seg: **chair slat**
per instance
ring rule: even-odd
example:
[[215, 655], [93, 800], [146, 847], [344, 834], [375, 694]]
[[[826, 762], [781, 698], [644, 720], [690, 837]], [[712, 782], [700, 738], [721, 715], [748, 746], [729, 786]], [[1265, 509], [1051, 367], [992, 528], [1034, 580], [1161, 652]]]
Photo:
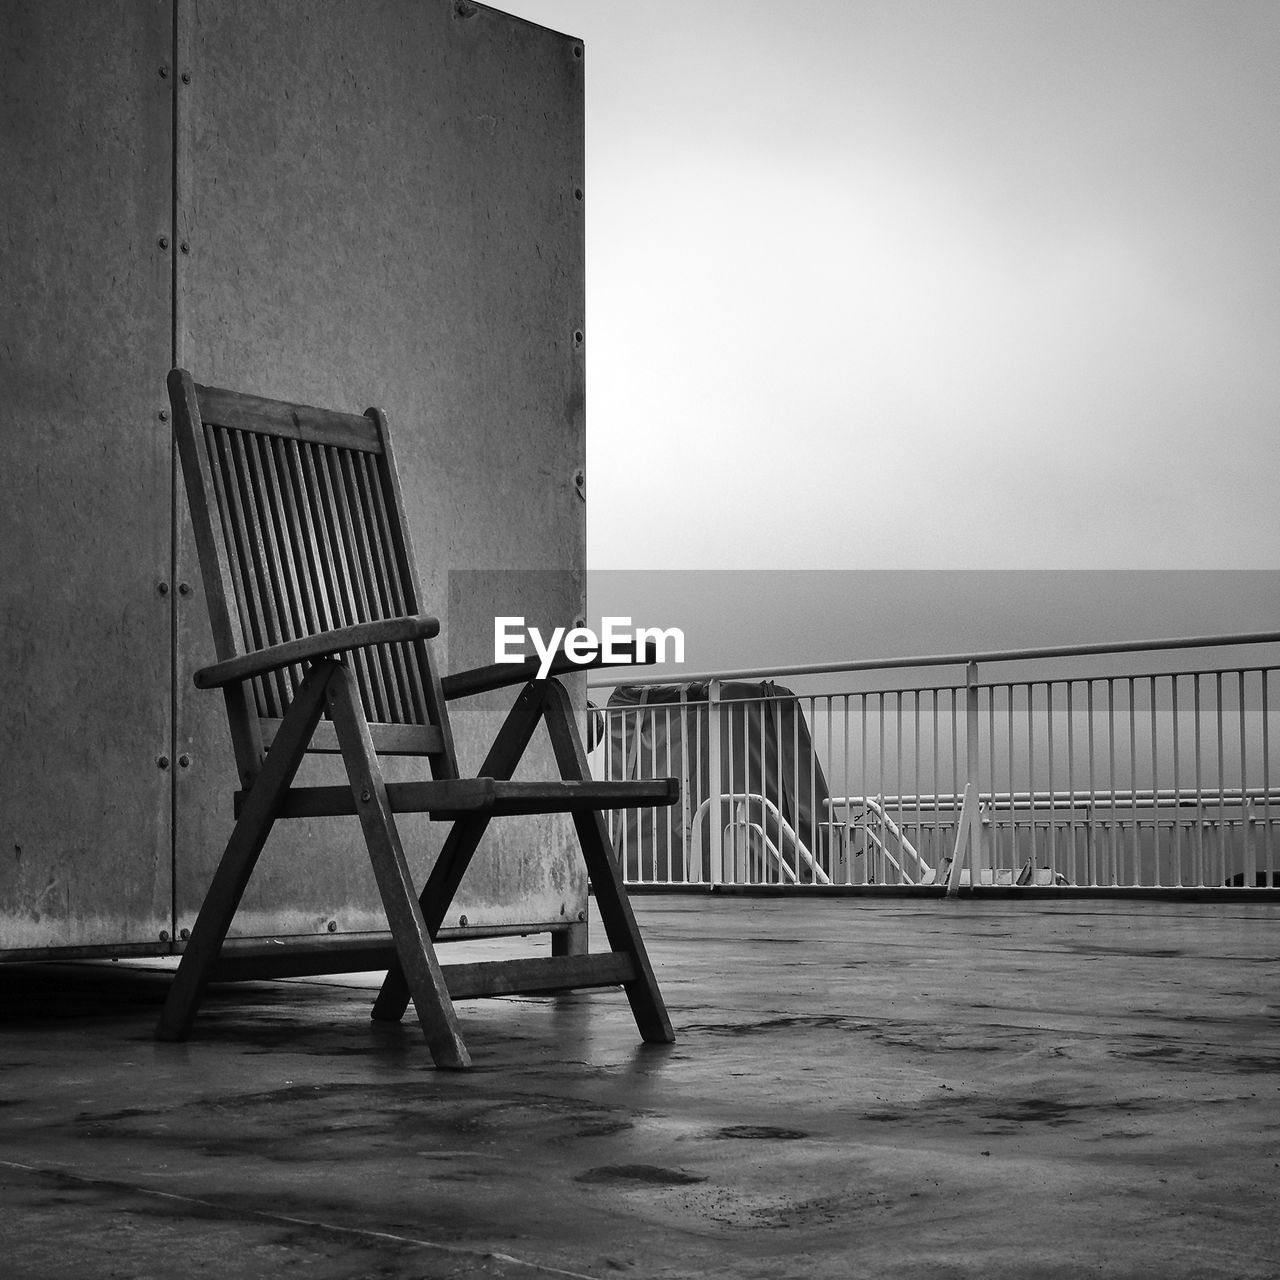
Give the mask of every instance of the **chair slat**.
[[317, 567], [320, 559], [310, 515], [310, 506], [301, 487], [302, 462], [297, 442], [293, 440], [276, 440], [274, 444], [280, 461], [286, 521], [290, 530], [304, 616], [308, 632], [313, 633], [332, 629], [333, 623], [327, 612], [327, 603], [320, 588], [320, 575]]
[[[376, 529], [379, 542], [383, 548], [388, 570], [388, 584], [392, 607], [396, 613], [413, 613], [420, 603], [415, 599], [407, 570], [397, 554], [380, 468], [371, 460], [366, 460], [372, 521], [370, 526]], [[430, 704], [425, 691], [425, 653], [419, 644], [414, 646], [415, 661], [408, 664], [410, 686], [415, 702], [421, 709], [419, 718], [425, 721], [433, 719], [428, 712]], [[385, 464], [385, 455], [380, 461]]]
[[[380, 587], [375, 569], [376, 539], [372, 538], [365, 511], [360, 499], [355, 477], [356, 457], [351, 451], [334, 452], [338, 474], [335, 478], [345, 518], [349, 520], [356, 551], [354, 566], [357, 584], [364, 606], [374, 618], [391, 616], [386, 598]], [[402, 672], [397, 669], [393, 646], [381, 645], [375, 649], [374, 656], [388, 700], [389, 720], [399, 723], [408, 722], [413, 718], [405, 696], [406, 684]]]
[[267, 555], [267, 563], [274, 595], [277, 619], [283, 641], [294, 639], [301, 635], [293, 571], [293, 563], [286, 532], [282, 526], [278, 514], [281, 506], [274, 458], [268, 438], [255, 434], [244, 437]]
[[[371, 490], [377, 476], [372, 474], [373, 460], [367, 455], [352, 455], [350, 459], [352, 503], [360, 509], [362, 527], [365, 531], [369, 547], [367, 565], [371, 586], [386, 614], [395, 615], [403, 611], [394, 588], [395, 579], [391, 553], [378, 522]], [[405, 719], [411, 722], [424, 722], [428, 719], [415, 677], [417, 666], [414, 653], [403, 645], [387, 646], [393, 664], [395, 681], [400, 689]]]
[[[327, 448], [321, 451], [320, 460], [324, 468], [325, 499], [331, 510], [340, 591], [353, 615], [363, 618], [377, 616], [371, 612], [358, 566], [359, 554], [355, 542], [355, 531], [345, 499], [338, 461], [334, 450]], [[395, 722], [396, 718], [380, 657], [381, 646], [373, 646], [360, 652], [359, 662], [354, 668], [358, 678], [357, 684], [363, 704], [382, 722]]]
[[[215, 426], [216, 437], [224, 470], [224, 482], [232, 520], [236, 553], [234, 562], [246, 613], [241, 622], [245, 633], [256, 637], [259, 644], [265, 647], [270, 641], [262, 604], [261, 586], [257, 579], [254, 561], [253, 538], [246, 509], [242, 475], [235, 447], [235, 432]], [[284, 706], [276, 697], [274, 689], [255, 680], [252, 684], [256, 703], [262, 712], [281, 714]]]
[[249, 648], [259, 647], [252, 636], [245, 637], [243, 620], [247, 615], [247, 605], [244, 599], [237, 554], [232, 535], [234, 522], [226, 489], [224, 472], [220, 457], [219, 444], [220, 432], [211, 424], [203, 424], [203, 441], [208, 475], [217, 505], [217, 522], [222, 534], [223, 563], [233, 592], [233, 599], [224, 602], [228, 615], [233, 615], [242, 639]]
[[[281, 599], [282, 615], [287, 621], [287, 639], [299, 639], [314, 633], [308, 620], [299, 572], [297, 541], [288, 517], [289, 506], [286, 500], [287, 480], [281, 469], [280, 441], [260, 435], [255, 437], [267, 506], [281, 577]], [[288, 669], [290, 686], [296, 691], [303, 677], [302, 667], [292, 667]]]
[[332, 629], [347, 624], [331, 591], [333, 572], [324, 524], [323, 512], [317, 506], [317, 482], [314, 471], [314, 455], [312, 446], [290, 440], [289, 445], [297, 467], [296, 480], [300, 511], [306, 530], [305, 550], [320, 622], [323, 629]]
[[[294, 638], [287, 613], [286, 588], [269, 496], [262, 473], [258, 437], [238, 430], [235, 434], [236, 453], [242, 473], [242, 482], [254, 537], [254, 552], [261, 589], [263, 613], [270, 644], [277, 644]], [[270, 682], [281, 707], [287, 706], [293, 698], [296, 686], [286, 668], [272, 674]]]
[[[323, 501], [316, 455], [317, 446], [305, 442], [297, 445], [302, 467], [300, 478], [303, 494], [309, 509], [311, 537], [311, 548], [314, 553], [313, 567], [316, 577], [317, 594], [328, 620], [327, 627], [343, 627], [358, 621], [348, 614], [345, 601], [335, 589], [338, 578], [333, 552], [332, 523]], [[377, 719], [382, 719], [371, 707], [366, 709]]]
[[[349, 606], [359, 618], [370, 620], [381, 616], [376, 603], [370, 599], [360, 567], [366, 556], [359, 529], [347, 497], [341, 458], [336, 450], [326, 447], [322, 453], [327, 481], [326, 488], [333, 510], [335, 539], [342, 576], [342, 588], [349, 599]], [[360, 690], [365, 704], [378, 708], [380, 720], [393, 723], [401, 719], [387, 676], [382, 653], [383, 645], [362, 651], [359, 669], [364, 675]]]
[[[230, 432], [214, 427], [212, 440], [222, 478], [222, 496], [225, 500], [233, 577], [236, 584], [242, 630], [251, 639], [254, 648], [266, 648], [270, 642], [261, 604], [261, 585], [256, 579], [253, 557], [253, 539], [247, 524], [243, 492], [236, 462], [234, 445]], [[275, 698], [270, 686], [256, 680], [252, 684], [260, 714], [282, 714], [282, 705]]]

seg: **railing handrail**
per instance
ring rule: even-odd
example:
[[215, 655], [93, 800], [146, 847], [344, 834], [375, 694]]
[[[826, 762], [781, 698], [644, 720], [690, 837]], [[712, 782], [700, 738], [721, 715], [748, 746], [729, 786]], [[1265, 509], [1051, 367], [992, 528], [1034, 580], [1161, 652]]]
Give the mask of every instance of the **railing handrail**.
[[861, 659], [830, 663], [813, 663], [688, 673], [682, 671], [650, 675], [633, 674], [590, 677], [588, 687], [615, 687], [620, 684], [636, 685], [686, 684], [714, 681], [740, 681], [917, 667], [942, 667], [1107, 655], [1199, 648], [1213, 648], [1280, 643], [1280, 631], [1263, 632], [1132, 641], [1101, 642], [1032, 648], [972, 651], [961, 653], [894, 658]]
[[[1032, 807], [1073, 808], [1096, 807], [1193, 807], [1220, 804], [1280, 803], [1280, 789], [1257, 786], [1242, 788], [1238, 786], [1223, 787], [1207, 783], [1198, 794], [1190, 788], [1118, 789], [1035, 791], [981, 791], [978, 796], [982, 805]], [[888, 808], [958, 811], [963, 800], [963, 793], [936, 792], [875, 797]], [[821, 803], [833, 809], [874, 803], [871, 797], [848, 795], [824, 797]]]

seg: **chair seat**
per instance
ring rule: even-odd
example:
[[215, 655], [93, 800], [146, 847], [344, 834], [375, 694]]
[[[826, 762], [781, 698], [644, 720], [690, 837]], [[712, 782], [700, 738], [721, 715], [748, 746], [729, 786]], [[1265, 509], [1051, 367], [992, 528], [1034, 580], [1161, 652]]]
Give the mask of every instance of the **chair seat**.
[[[639, 973], [633, 957], [623, 952], [602, 951], [584, 954], [481, 961], [440, 965], [450, 996], [454, 1000], [510, 994], [531, 994], [578, 988], [620, 986], [637, 979]], [[223, 983], [257, 981], [322, 974], [388, 970], [397, 963], [396, 947], [390, 939], [371, 942], [356, 941], [342, 948], [326, 946], [241, 944], [224, 948], [212, 970], [212, 981]]]
[[[493, 817], [665, 806], [679, 800], [679, 781], [671, 778], [633, 781], [597, 781], [587, 780], [517, 781], [476, 778], [386, 784], [387, 799], [392, 812], [427, 812], [433, 820], [444, 821], [479, 812]], [[293, 787], [281, 797], [277, 817], [292, 818], [356, 815], [360, 812], [354, 794], [348, 785]], [[240, 790], [235, 797], [235, 813], [238, 818], [248, 793]]]

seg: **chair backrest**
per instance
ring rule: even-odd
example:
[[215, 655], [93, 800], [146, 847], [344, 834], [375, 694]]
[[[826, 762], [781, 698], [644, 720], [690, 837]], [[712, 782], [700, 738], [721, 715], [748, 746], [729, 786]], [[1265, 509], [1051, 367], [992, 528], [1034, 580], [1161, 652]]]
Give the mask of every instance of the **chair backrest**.
[[[421, 612], [419, 586], [385, 415], [375, 408], [357, 416], [196, 385], [188, 372], [176, 369], [168, 377], [174, 423], [218, 661], [335, 628]], [[457, 777], [456, 758], [429, 640], [375, 646], [347, 655], [378, 752], [429, 756], [434, 777]], [[251, 782], [302, 677], [301, 668], [288, 668], [226, 687], [227, 707], [241, 781]], [[312, 751], [337, 750], [331, 724], [323, 722], [313, 740]]]

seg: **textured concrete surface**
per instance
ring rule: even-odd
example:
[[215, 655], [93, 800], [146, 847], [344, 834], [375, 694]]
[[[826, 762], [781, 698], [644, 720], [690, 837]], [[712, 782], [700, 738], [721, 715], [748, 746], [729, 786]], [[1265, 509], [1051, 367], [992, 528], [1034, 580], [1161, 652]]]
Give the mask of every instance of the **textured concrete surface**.
[[[1280, 1277], [1280, 1004], [1276, 906], [1150, 903], [644, 898], [636, 903], [680, 1039], [669, 1049], [640, 1046], [621, 992], [467, 1002], [461, 1010], [477, 1068], [467, 1075], [434, 1072], [412, 1023], [390, 1029], [367, 1021], [373, 975], [220, 989], [186, 1045], [157, 1045], [150, 1037], [164, 975], [126, 964], [0, 969], [0, 1231], [6, 1276], [609, 1277]], [[445, 948], [446, 961], [495, 954], [507, 943]]]

